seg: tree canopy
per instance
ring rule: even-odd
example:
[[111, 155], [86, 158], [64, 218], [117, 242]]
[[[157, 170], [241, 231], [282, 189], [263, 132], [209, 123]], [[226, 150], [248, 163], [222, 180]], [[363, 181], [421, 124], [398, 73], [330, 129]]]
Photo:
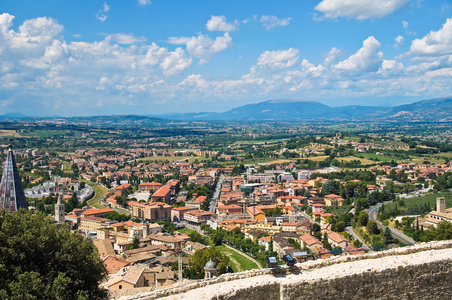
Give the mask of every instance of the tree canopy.
[[106, 299], [107, 291], [98, 286], [105, 278], [106, 271], [98, 255], [97, 250], [91, 240], [86, 239], [80, 234], [70, 232], [67, 227], [57, 228], [51, 219], [40, 212], [33, 214], [24, 210], [17, 211], [13, 213], [6, 213], [3, 209], [0, 213], [0, 299]]

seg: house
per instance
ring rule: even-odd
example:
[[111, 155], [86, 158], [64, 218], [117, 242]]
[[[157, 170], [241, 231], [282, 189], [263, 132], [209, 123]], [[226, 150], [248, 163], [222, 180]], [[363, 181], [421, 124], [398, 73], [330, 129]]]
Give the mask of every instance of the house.
[[129, 267], [125, 267], [121, 269], [118, 273], [111, 275], [110, 279], [104, 285], [110, 290], [129, 289], [135, 288], [142, 287], [146, 286], [145, 281], [144, 272], [146, 268], [145, 266], [133, 266]]
[[302, 241], [302, 246], [303, 248], [307, 248], [312, 252], [317, 252], [319, 248], [323, 246], [323, 245], [318, 239], [313, 236], [306, 234], [300, 236], [300, 240]]
[[189, 211], [185, 213], [184, 218], [187, 222], [194, 225], [198, 225], [205, 224], [209, 220], [215, 219], [218, 215], [214, 213], [201, 210], [192, 210], [194, 211]]
[[218, 206], [217, 209], [217, 213], [220, 215], [238, 215], [242, 214], [242, 207], [238, 206], [240, 205], [233, 204], [232, 205], [228, 205]]
[[262, 237], [258, 239], [258, 243], [260, 246], [264, 246], [265, 247], [265, 251], [268, 251], [271, 243], [271, 236], [265, 236], [263, 237]]
[[141, 203], [134, 201], [130, 201], [129, 204], [132, 208], [132, 216], [135, 217], [147, 220], [151, 222], [164, 221], [171, 221], [171, 206], [165, 203], [161, 202]]
[[126, 194], [128, 192], [132, 185], [128, 183], [125, 183], [115, 188], [116, 193], [117, 192], [121, 192], [119, 193], [123, 195]]
[[350, 245], [350, 242], [337, 232], [330, 232], [328, 235], [328, 241], [332, 246], [333, 247], [340, 247], [343, 249]]
[[341, 197], [337, 195], [333, 194], [329, 194], [324, 197], [325, 205], [328, 206], [342, 206], [344, 201], [345, 200]]
[[142, 192], [156, 191], [157, 190], [162, 186], [162, 184], [158, 182], [144, 182], [146, 183], [141, 183], [139, 186], [139, 191]]
[[171, 220], [172, 222], [176, 222], [183, 221], [185, 213], [192, 210], [196, 210], [196, 208], [192, 207], [177, 207], [171, 209]]

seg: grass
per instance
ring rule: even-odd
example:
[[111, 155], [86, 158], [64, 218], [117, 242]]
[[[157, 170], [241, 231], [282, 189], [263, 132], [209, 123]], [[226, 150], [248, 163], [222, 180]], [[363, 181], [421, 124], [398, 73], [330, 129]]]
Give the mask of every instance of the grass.
[[46, 138], [58, 135], [63, 135], [68, 134], [71, 132], [68, 130], [34, 130], [33, 132], [29, 133], [21, 133], [21, 136], [30, 136], [42, 138]]
[[326, 207], [326, 211], [333, 214], [337, 214], [339, 215], [347, 213], [351, 208], [351, 205], [342, 205], [344, 206], [332, 207]]
[[385, 161], [389, 162], [393, 160], [393, 158], [386, 157], [378, 155], [371, 153], [359, 153], [361, 154], [357, 154], [357, 156], [361, 156], [366, 159], [370, 160], [371, 159], [378, 159], [380, 161]]
[[100, 208], [101, 207], [100, 202], [100, 198], [108, 192], [108, 189], [107, 189], [101, 185], [94, 185], [92, 186], [95, 193], [93, 198], [88, 201], [87, 200], [88, 205], [98, 208]]
[[217, 250], [226, 255], [230, 258], [229, 266], [231, 267], [234, 272], [239, 272], [247, 270], [258, 269], [259, 269], [257, 265], [257, 264], [250, 260], [245, 256], [234, 251], [228, 248], [224, 245], [220, 245], [215, 247]]

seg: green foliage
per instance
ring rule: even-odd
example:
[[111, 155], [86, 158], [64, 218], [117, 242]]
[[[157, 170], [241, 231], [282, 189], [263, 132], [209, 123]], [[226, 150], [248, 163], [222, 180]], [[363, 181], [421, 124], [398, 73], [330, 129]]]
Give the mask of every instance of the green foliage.
[[171, 234], [175, 232], [177, 228], [176, 227], [172, 222], [168, 221], [158, 221], [157, 224], [162, 225], [163, 225], [162, 230], [165, 232], [171, 233]]
[[380, 232], [380, 230], [378, 228], [377, 223], [371, 220], [370, 220], [367, 222], [366, 229], [369, 234], [379, 234]]
[[107, 299], [107, 292], [99, 287], [99, 283], [104, 280], [106, 271], [91, 240], [86, 239], [77, 233], [72, 233], [65, 227], [58, 229], [50, 218], [39, 212], [35, 214], [21, 210], [13, 213], [0, 212], [0, 299]]
[[358, 216], [358, 221], [357, 219], [358, 226], [366, 226], [368, 222], [369, 218], [366, 212], [365, 211], [361, 211]]
[[196, 231], [192, 231], [192, 232], [188, 234], [192, 242], [196, 242], [206, 245], [210, 244], [209, 243], [209, 238], [203, 235]]
[[442, 221], [440, 222], [439, 222], [436, 228], [432, 228], [429, 230], [424, 232], [423, 236], [422, 236], [421, 240], [425, 242], [437, 240], [448, 240], [452, 239], [452, 222]]
[[226, 273], [228, 269], [229, 258], [218, 251], [214, 248], [207, 248], [205, 249], [196, 251], [194, 255], [189, 259], [188, 268], [184, 270], [184, 277], [192, 279], [200, 279], [204, 278], [205, 270], [204, 272], [204, 267], [208, 261], [212, 260], [216, 264], [217, 268], [217, 276]]
[[296, 241], [292, 238], [289, 238], [288, 241], [291, 245], [293, 245], [295, 249], [301, 249], [301, 245]]
[[[131, 215], [121, 214], [115, 211], [113, 212], [109, 212], [105, 214], [105, 218], [112, 220], [115, 220], [121, 222], [123, 221], [127, 221], [131, 219]], [[140, 222], [142, 221], [138, 219], [138, 222]]]
[[388, 245], [392, 243], [393, 242], [393, 238], [390, 230], [389, 227], [386, 227], [383, 235], [383, 241], [385, 245]]

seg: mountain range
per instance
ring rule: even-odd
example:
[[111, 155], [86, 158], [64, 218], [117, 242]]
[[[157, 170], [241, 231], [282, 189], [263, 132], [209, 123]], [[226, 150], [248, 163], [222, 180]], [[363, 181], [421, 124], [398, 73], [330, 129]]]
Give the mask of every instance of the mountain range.
[[[276, 99], [242, 106], [220, 113], [209, 112], [191, 113], [171, 113], [156, 115], [122, 115], [87, 117], [72, 117], [68, 118], [54, 117], [79, 122], [87, 121], [95, 118], [96, 123], [110, 123], [114, 124], [127, 123], [166, 123], [166, 120], [193, 121], [295, 121], [315, 120], [360, 121], [370, 120], [410, 122], [452, 122], [452, 97], [430, 99], [393, 107], [381, 106], [361, 106], [357, 105], [333, 107], [315, 101], [303, 100]], [[29, 118], [36, 119], [20, 113], [8, 113], [0, 116], [0, 120], [23, 119]]]
[[452, 121], [452, 97], [446, 97], [420, 101], [408, 104], [393, 107], [379, 106], [361, 106], [357, 105], [333, 107], [314, 101], [302, 100], [290, 100], [284, 99], [270, 100], [258, 103], [244, 105], [222, 113], [212, 113], [206, 112], [196, 113], [152, 115], [159, 118], [178, 120], [195, 120], [238, 121], [286, 121], [309, 120], [380, 120], [448, 122]]

